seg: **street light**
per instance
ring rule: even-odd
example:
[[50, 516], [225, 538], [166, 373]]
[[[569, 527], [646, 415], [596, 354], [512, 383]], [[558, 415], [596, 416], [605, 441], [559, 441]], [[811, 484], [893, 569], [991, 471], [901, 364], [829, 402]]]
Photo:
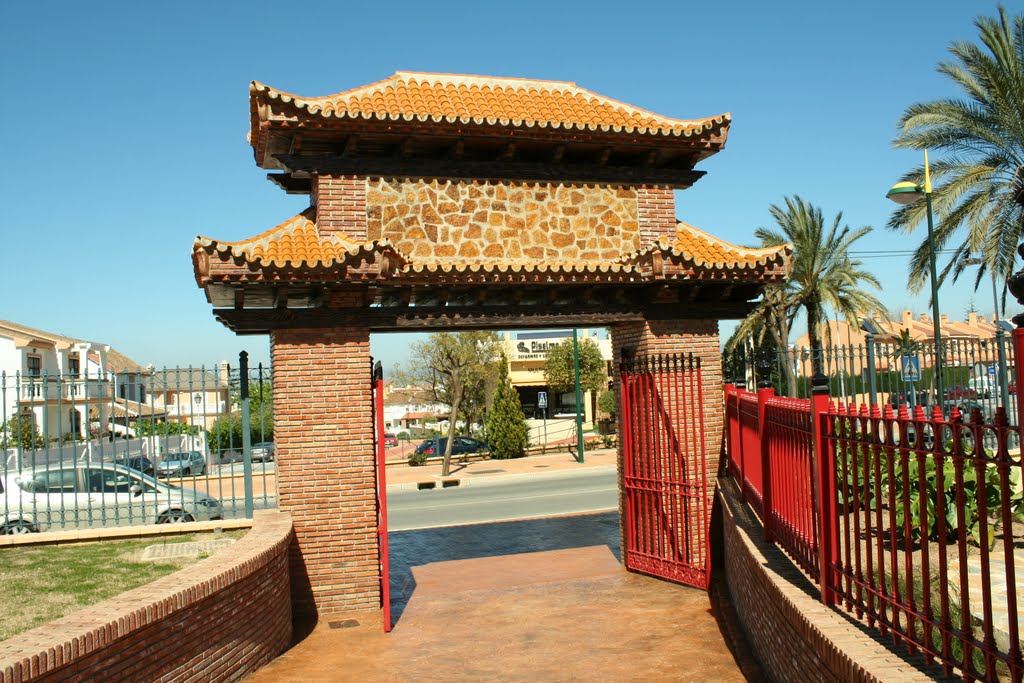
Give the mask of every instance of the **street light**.
[[886, 196], [893, 201], [902, 205], [909, 205], [920, 199], [923, 194], [926, 201], [926, 209], [928, 233], [929, 256], [934, 342], [934, 363], [938, 404], [941, 406], [944, 396], [943, 392], [941, 368], [941, 336], [934, 238], [932, 202], [932, 189], [927, 150], [925, 150], [924, 161], [925, 176], [923, 185], [910, 182], [900, 182], [893, 186], [888, 192]]

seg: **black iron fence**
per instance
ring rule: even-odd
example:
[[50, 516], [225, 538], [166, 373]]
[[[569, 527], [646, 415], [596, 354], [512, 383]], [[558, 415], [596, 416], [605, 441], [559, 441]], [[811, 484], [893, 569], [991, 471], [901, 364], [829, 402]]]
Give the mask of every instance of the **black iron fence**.
[[967, 416], [978, 410], [986, 421], [991, 421], [997, 407], [1004, 407], [1015, 425], [1017, 391], [1014, 372], [1015, 358], [1008, 336], [1000, 331], [992, 338], [943, 339], [939, 342], [892, 339], [880, 340], [869, 334], [859, 343], [826, 346], [819, 350], [793, 347], [781, 352], [769, 347], [738, 349], [724, 357], [726, 380], [752, 389], [757, 386], [770, 386], [780, 395], [808, 399], [811, 394], [811, 380], [817, 364], [828, 379], [830, 394], [836, 402], [860, 405], [888, 404], [894, 407], [939, 406], [947, 416], [955, 409]]
[[8, 534], [63, 529], [251, 517], [254, 509], [276, 507], [275, 447], [273, 442], [272, 377], [262, 365], [248, 368], [244, 351], [239, 364], [157, 369], [152, 367], [113, 372], [89, 361], [66, 368], [55, 351], [52, 356], [27, 365], [33, 372], [0, 372], [0, 532]]

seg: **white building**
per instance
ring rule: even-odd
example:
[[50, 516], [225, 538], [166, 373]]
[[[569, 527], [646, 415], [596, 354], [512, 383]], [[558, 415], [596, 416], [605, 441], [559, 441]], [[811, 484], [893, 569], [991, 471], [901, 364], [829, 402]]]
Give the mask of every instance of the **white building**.
[[123, 415], [137, 413], [138, 402], [146, 400], [145, 372], [129, 359], [105, 344], [76, 339], [32, 328], [0, 319], [0, 421], [6, 422], [16, 414], [31, 419], [41, 433], [48, 438], [57, 438], [70, 434], [87, 437], [90, 418], [104, 425], [119, 412]]

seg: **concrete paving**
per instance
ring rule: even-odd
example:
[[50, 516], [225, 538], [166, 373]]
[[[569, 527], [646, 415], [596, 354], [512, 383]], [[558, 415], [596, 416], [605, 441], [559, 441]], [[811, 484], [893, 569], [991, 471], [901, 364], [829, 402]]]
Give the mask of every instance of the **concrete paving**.
[[716, 590], [709, 593], [626, 572], [620, 564], [618, 513], [596, 514], [391, 533], [394, 631], [386, 635], [375, 614], [337, 615], [304, 630], [300, 624], [297, 642], [288, 652], [246, 680], [255, 683], [329, 681], [725, 681], [762, 680], [729, 615], [731, 609]]

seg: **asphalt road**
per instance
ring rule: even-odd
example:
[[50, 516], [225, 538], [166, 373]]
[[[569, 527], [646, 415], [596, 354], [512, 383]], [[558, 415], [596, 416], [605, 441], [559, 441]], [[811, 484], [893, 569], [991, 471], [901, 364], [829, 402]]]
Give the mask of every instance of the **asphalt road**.
[[578, 472], [502, 477], [474, 480], [463, 486], [445, 489], [420, 490], [402, 489], [388, 492], [389, 530], [395, 531], [524, 519], [616, 509], [618, 505], [617, 473], [613, 469], [603, 470], [596, 469]]

